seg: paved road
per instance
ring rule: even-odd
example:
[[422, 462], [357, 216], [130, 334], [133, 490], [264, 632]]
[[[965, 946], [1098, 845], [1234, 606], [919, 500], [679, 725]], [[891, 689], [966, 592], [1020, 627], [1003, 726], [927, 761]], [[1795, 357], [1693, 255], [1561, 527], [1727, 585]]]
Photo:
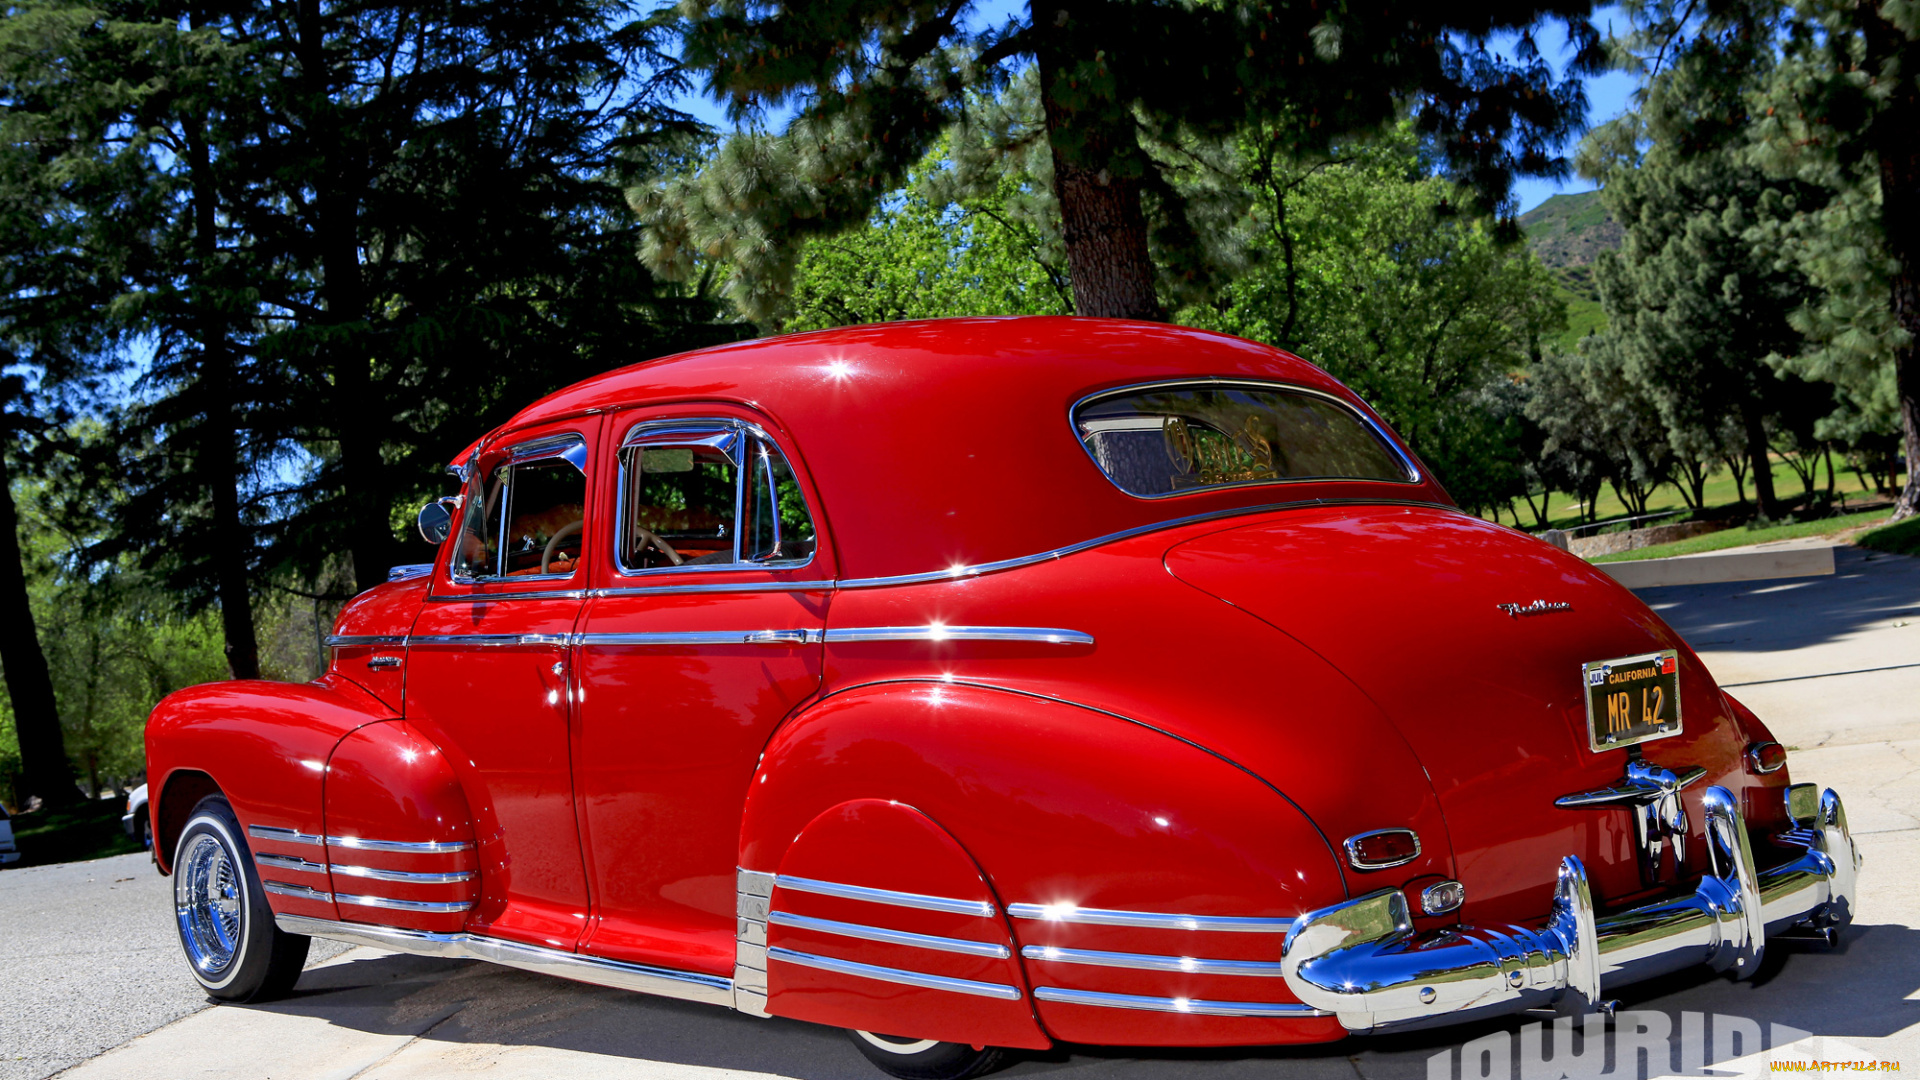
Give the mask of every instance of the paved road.
[[[145, 853], [0, 872], [0, 1043], [0, 1080], [38, 1080], [207, 1006], [207, 999], [186, 971], [171, 920], [171, 883], [157, 874]], [[339, 943], [316, 942], [312, 955], [318, 961], [345, 951]]]
[[[1771, 946], [1760, 977], [1739, 985], [1703, 972], [1629, 989], [1626, 1008], [1663, 1011], [1680, 1024], [1684, 1013], [1728, 1014], [1813, 1034], [1788, 1053], [1819, 1059], [1878, 1058], [1920, 1069], [1920, 852], [1920, 561], [1842, 549], [1834, 577], [1647, 590], [1644, 597], [1699, 648], [1710, 667], [1791, 746], [1794, 775], [1841, 789], [1866, 862], [1857, 920], [1838, 948]], [[879, 1077], [835, 1031], [563, 982], [472, 962], [437, 960], [355, 949], [311, 969], [294, 998], [268, 1007], [207, 1009], [71, 1069], [62, 1080], [201, 1077], [240, 1080], [385, 1080], [484, 1073], [491, 1080], [757, 1076], [873, 1080]], [[12, 1003], [0, 1016], [0, 1080], [33, 1080], [194, 1009], [196, 995], [178, 965], [163, 885], [135, 856], [79, 866], [0, 874], [0, 957]], [[1473, 1039], [1527, 1031], [1516, 1021], [1293, 1050], [1142, 1053], [1068, 1049], [1017, 1063], [1005, 1076], [1230, 1080], [1284, 1074], [1290, 1080], [1427, 1080], [1429, 1057]], [[1612, 1075], [1655, 1076], [1669, 1068], [1640, 1062]]]

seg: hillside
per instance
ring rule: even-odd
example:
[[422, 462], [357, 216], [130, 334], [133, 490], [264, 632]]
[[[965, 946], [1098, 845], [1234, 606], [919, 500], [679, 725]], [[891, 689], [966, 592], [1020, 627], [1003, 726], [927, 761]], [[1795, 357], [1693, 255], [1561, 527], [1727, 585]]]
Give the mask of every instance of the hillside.
[[1579, 339], [1605, 324], [1590, 266], [1601, 253], [1619, 247], [1625, 237], [1622, 228], [1608, 214], [1597, 191], [1554, 195], [1517, 219], [1533, 252], [1559, 279], [1567, 305], [1569, 325], [1559, 344], [1570, 349]]

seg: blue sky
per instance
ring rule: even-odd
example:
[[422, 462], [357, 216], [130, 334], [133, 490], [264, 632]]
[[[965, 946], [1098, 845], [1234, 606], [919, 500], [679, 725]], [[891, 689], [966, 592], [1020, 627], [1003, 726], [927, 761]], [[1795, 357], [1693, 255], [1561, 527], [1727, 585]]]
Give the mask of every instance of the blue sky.
[[[1594, 126], [1621, 115], [1629, 106], [1636, 79], [1626, 73], [1610, 72], [1586, 82], [1589, 101], [1587, 124]], [[1570, 193], [1591, 190], [1595, 185], [1576, 176], [1563, 182], [1532, 179], [1519, 181], [1515, 187], [1520, 212], [1525, 213], [1556, 193]], [[973, 22], [982, 25], [1001, 21], [1011, 15], [1024, 16], [1028, 0], [984, 0], [973, 8]], [[730, 126], [717, 102], [695, 92], [675, 103], [704, 122], [723, 128]], [[1564, 37], [1550, 28], [1538, 39], [1543, 55], [1558, 68], [1566, 59]], [[1595, 20], [1605, 34], [1610, 22], [1624, 33], [1625, 19], [1618, 9], [1609, 7], [1596, 12]], [[1570, 144], [1563, 152], [1570, 156], [1573, 148]]]

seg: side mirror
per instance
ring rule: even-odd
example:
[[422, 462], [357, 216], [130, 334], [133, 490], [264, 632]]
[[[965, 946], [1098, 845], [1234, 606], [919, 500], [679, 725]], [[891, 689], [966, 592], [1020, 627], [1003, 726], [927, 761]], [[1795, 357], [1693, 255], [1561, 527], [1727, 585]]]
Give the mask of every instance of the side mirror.
[[455, 500], [451, 498], [442, 498], [426, 505], [419, 511], [417, 522], [420, 533], [426, 541], [436, 546], [444, 542], [451, 533], [454, 519], [453, 507]]

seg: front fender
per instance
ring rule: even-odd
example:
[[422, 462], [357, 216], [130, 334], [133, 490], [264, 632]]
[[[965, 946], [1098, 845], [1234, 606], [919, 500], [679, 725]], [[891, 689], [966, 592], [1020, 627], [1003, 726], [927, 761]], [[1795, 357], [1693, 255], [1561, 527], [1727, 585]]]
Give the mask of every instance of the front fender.
[[[1262, 920], [1266, 933], [1215, 932], [1016, 917], [1011, 922], [1017, 946], [1277, 962], [1286, 920], [1348, 896], [1326, 839], [1300, 811], [1260, 778], [1206, 750], [1140, 723], [1054, 699], [961, 682], [905, 681], [856, 687], [823, 700], [784, 726], [768, 745], [745, 808], [740, 866], [750, 873], [783, 873], [789, 847], [824, 811], [861, 800], [889, 801], [912, 808], [956, 842], [978, 866], [1001, 912], [1104, 909]], [[1056, 1039], [1104, 1043], [1297, 1042], [1339, 1037], [1338, 1024], [1321, 1018], [1254, 1019], [1177, 1015], [1147, 1026], [1127, 1010], [1048, 1001], [1036, 1001], [1039, 1019]], [[1026, 992], [1038, 986], [1171, 999], [1269, 1001], [1289, 999], [1275, 979], [1050, 963], [1042, 956], [1022, 956]], [[869, 847], [870, 857], [838, 863], [842, 884], [907, 893], [950, 857], [925, 844]], [[840, 916], [893, 928], [883, 905], [861, 903]], [[868, 947], [850, 938], [835, 958], [860, 962]], [[776, 960], [768, 1011], [782, 1014]]]
[[394, 711], [354, 683], [330, 675], [312, 683], [292, 684], [250, 680], [206, 684], [179, 691], [162, 700], [149, 717], [145, 736], [154, 820], [154, 852], [162, 873], [169, 873], [172, 847], [195, 801], [214, 790], [226, 795], [243, 827], [265, 825], [317, 836], [323, 833], [322, 784], [328, 759], [341, 737], [365, 725], [396, 717]]

